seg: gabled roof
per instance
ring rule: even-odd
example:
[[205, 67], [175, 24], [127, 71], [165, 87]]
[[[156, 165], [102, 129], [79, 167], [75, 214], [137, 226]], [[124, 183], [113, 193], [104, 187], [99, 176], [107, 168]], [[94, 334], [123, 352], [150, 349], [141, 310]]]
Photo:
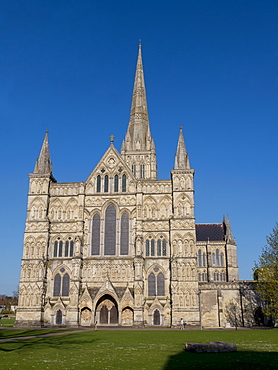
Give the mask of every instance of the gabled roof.
[[223, 223], [214, 223], [212, 224], [196, 224], [196, 240], [199, 241], [224, 241], [225, 239], [225, 234], [224, 227]]
[[120, 154], [114, 146], [112, 142], [111, 144], [95, 168], [91, 173], [86, 182], [89, 182], [90, 180], [95, 174], [104, 169], [107, 171], [107, 174], [114, 171], [115, 168], [121, 167], [130, 177], [135, 179], [130, 169], [123, 160]]

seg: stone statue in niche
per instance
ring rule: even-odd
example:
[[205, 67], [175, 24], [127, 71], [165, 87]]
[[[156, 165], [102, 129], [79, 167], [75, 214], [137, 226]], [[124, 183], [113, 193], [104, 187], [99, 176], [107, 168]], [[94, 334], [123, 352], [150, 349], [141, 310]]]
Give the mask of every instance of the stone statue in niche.
[[75, 239], [75, 256], [79, 256], [81, 253], [81, 240], [79, 236], [78, 235]]
[[137, 236], [136, 239], [136, 254], [137, 256], [141, 256], [143, 252], [143, 240], [141, 236]]

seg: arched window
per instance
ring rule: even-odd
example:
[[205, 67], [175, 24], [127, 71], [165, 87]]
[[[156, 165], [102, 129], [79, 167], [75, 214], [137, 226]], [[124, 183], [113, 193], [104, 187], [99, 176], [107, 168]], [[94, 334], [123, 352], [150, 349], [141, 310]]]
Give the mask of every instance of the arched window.
[[100, 218], [99, 214], [95, 214], [93, 218], [92, 229], [92, 250], [91, 254], [94, 255], [99, 255], [100, 253]]
[[150, 243], [148, 238], [146, 241], [146, 256], [150, 256]]
[[212, 266], [215, 266], [215, 253], [212, 253]]
[[153, 271], [153, 272], [150, 273], [148, 277], [148, 295], [151, 296], [165, 296], [165, 279], [163, 273], [158, 269], [160, 268], [155, 267]]
[[167, 243], [166, 239], [163, 239], [162, 242], [162, 252], [163, 256], [166, 256], [167, 252]]
[[115, 175], [114, 178], [114, 192], [118, 192], [118, 186], [119, 180], [118, 175]]
[[101, 192], [101, 177], [99, 174], [97, 177], [97, 187], [96, 191], [99, 192]]
[[156, 294], [156, 278], [153, 272], [149, 274], [148, 279], [148, 295], [151, 296], [155, 296]]
[[105, 175], [104, 180], [104, 192], [108, 192], [109, 182], [109, 180], [108, 175]]
[[201, 281], [201, 277], [202, 277], [201, 273], [198, 273], [198, 281]]
[[54, 250], [53, 257], [57, 257], [58, 251], [58, 242], [57, 239], [54, 243]]
[[164, 276], [161, 271], [157, 276], [157, 296], [164, 296], [165, 294], [165, 287]]
[[63, 243], [60, 239], [59, 244], [59, 246], [58, 257], [62, 257], [63, 255]]
[[220, 255], [220, 266], [224, 266], [224, 256], [222, 252]]
[[70, 257], [74, 256], [73, 255], [74, 249], [74, 242], [72, 239], [70, 242]]
[[62, 296], [69, 296], [70, 279], [68, 273], [65, 273], [65, 269], [61, 267], [60, 272], [61, 273], [57, 273], [54, 278], [54, 287], [53, 296], [56, 297], [61, 295]]
[[155, 240], [153, 239], [151, 239], [151, 256], [155, 256]]
[[136, 178], [136, 165], [133, 164], [132, 167], [132, 172]]
[[116, 249], [116, 210], [114, 206], [115, 205], [110, 204], [107, 208], [105, 214], [105, 227], [104, 248], [104, 254], [107, 255], [115, 255]]
[[145, 171], [144, 164], [141, 164], [140, 167], [140, 178], [144, 178], [145, 176]]
[[55, 297], [60, 296], [61, 284], [61, 275], [58, 273], [57, 273], [54, 278], [54, 289], [53, 296]]
[[206, 255], [207, 254], [203, 253], [203, 266], [205, 267], [207, 263], [206, 262]]
[[161, 251], [162, 253], [161, 246], [161, 239], [158, 239], [157, 242], [157, 256], [161, 256]]
[[128, 213], [124, 213], [121, 218], [121, 235], [120, 242], [121, 240], [120, 247], [120, 254], [123, 255], [128, 255], [129, 237], [129, 218], [127, 214]]
[[219, 251], [220, 250], [216, 249], [216, 266], [219, 266], [220, 265], [219, 256]]
[[63, 275], [62, 282], [62, 296], [69, 296], [69, 288], [70, 282], [69, 275], [66, 273], [67, 274]]
[[122, 192], [126, 192], [126, 176], [124, 173], [122, 176]]
[[201, 267], [202, 267], [202, 253], [200, 249], [198, 251], [198, 266]]
[[65, 257], [68, 257], [69, 251], [69, 243], [68, 239], [65, 243]]

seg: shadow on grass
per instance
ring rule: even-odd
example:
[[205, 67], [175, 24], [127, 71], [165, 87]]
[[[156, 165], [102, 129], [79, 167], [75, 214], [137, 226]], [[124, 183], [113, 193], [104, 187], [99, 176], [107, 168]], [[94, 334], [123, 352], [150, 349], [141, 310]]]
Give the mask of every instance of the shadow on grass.
[[223, 369], [228, 370], [255, 369], [257, 370], [278, 369], [278, 359], [277, 352], [263, 352], [241, 351], [230, 353], [203, 353], [199, 354], [182, 351], [176, 355], [170, 356], [167, 363], [163, 369], [164, 370], [183, 369], [187, 368], [194, 369]]
[[0, 329], [0, 339], [4, 339], [15, 338], [33, 336], [44, 335], [48, 334], [59, 333], [63, 331], [65, 332], [69, 331], [68, 329], [62, 330], [52, 329], [54, 330], [45, 330], [33, 329], [35, 330], [29, 329], [24, 330], [20, 329]]
[[33, 346], [37, 349], [52, 348], [56, 349], [60, 346], [65, 344], [71, 346], [83, 344], [83, 345], [87, 344], [91, 344], [98, 340], [95, 338], [74, 338], [75, 333], [71, 334], [63, 335], [56, 336], [44, 337], [37, 338], [37, 337], [23, 339], [0, 343], [0, 352], [11, 352], [23, 349], [24, 348], [32, 349]]

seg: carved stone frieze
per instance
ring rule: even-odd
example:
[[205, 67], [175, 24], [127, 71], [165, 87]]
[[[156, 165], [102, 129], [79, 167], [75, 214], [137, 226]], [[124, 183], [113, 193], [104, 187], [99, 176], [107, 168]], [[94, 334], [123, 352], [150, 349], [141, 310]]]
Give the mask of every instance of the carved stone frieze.
[[72, 223], [52, 223], [50, 226], [51, 232], [82, 232], [82, 226], [80, 223], [76, 223], [70, 222]]
[[143, 230], [146, 231], [167, 231], [169, 229], [169, 225], [168, 221], [155, 221], [151, 222], [143, 222]]
[[83, 281], [88, 282], [98, 282], [108, 277], [114, 282], [120, 282], [129, 281], [133, 280], [134, 274], [134, 270], [132, 261], [120, 261], [112, 260], [110, 261], [101, 261], [85, 262], [83, 268]]

